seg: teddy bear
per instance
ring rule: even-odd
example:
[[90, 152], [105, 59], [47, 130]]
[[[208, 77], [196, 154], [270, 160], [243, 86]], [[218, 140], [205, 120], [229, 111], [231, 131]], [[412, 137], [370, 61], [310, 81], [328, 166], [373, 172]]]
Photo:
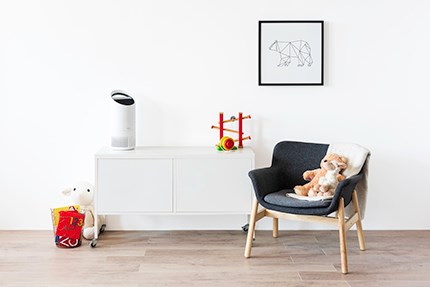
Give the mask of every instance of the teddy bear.
[[[87, 182], [77, 182], [72, 188], [68, 188], [62, 191], [63, 195], [70, 197], [74, 205], [80, 205], [81, 209], [85, 211], [85, 217], [84, 224], [82, 230], [82, 234], [84, 238], [88, 240], [92, 240], [95, 234], [94, 227], [94, 216], [92, 203], [93, 203], [95, 187], [91, 183]], [[99, 233], [103, 232], [105, 228], [105, 220], [104, 216], [98, 216]]]
[[336, 188], [339, 182], [346, 178], [340, 173], [343, 167], [343, 164], [339, 165], [337, 161], [332, 161], [327, 163], [325, 167], [327, 171], [325, 175], [320, 177], [318, 181], [318, 184], [314, 186], [311, 190], [309, 190], [308, 196], [312, 197], [315, 196], [333, 196]]
[[332, 153], [326, 155], [321, 161], [320, 166], [321, 168], [312, 170], [304, 171], [303, 178], [309, 182], [304, 185], [298, 185], [293, 188], [296, 194], [304, 196], [319, 196], [332, 195], [337, 185], [337, 183], [346, 178], [341, 174], [347, 167], [347, 159], [337, 154]]

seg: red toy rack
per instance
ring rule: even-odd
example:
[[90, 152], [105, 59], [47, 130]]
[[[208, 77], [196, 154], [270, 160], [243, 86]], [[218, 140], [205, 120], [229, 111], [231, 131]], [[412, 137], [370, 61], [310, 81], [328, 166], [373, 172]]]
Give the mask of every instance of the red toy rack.
[[[224, 135], [224, 131], [238, 134], [238, 139], [233, 140], [238, 143], [238, 148], [243, 148], [243, 141], [245, 140], [249, 140], [252, 138], [249, 136], [244, 137], [243, 134], [243, 120], [247, 119], [251, 119], [251, 115], [243, 116], [243, 112], [239, 112], [239, 115], [237, 119], [235, 116], [230, 117], [230, 119], [226, 120], [224, 120], [224, 116], [223, 112], [219, 112], [219, 126], [214, 126], [214, 125], [210, 128], [215, 129], [219, 129], [219, 136], [220, 140], [222, 139]], [[226, 123], [234, 122], [238, 121], [238, 130], [230, 129], [224, 127], [225, 122]]]

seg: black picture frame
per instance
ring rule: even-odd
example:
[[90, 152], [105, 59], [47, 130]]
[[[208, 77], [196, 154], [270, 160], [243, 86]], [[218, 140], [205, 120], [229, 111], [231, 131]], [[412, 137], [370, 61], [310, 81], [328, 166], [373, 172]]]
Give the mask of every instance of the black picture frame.
[[320, 20], [263, 20], [259, 21], [258, 38], [258, 86], [324, 86], [324, 21]]

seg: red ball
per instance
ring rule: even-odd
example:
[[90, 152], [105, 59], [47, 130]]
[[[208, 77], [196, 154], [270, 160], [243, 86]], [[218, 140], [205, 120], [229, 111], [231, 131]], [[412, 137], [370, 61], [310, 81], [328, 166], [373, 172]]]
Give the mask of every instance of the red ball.
[[226, 141], [225, 139], [224, 145], [225, 149], [230, 150], [234, 147], [234, 140], [230, 138], [229, 137]]

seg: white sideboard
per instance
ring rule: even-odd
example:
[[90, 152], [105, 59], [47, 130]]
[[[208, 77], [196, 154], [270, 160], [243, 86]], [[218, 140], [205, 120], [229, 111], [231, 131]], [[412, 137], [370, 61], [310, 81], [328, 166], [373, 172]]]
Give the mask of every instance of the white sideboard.
[[105, 147], [95, 154], [95, 182], [96, 186], [95, 203], [95, 213], [101, 215], [124, 214], [241, 214], [248, 215], [251, 209], [252, 193], [252, 185], [247, 173], [254, 168], [254, 153], [251, 148], [246, 147], [237, 151], [221, 152], [212, 147], [139, 147], [131, 151], [113, 151]]

